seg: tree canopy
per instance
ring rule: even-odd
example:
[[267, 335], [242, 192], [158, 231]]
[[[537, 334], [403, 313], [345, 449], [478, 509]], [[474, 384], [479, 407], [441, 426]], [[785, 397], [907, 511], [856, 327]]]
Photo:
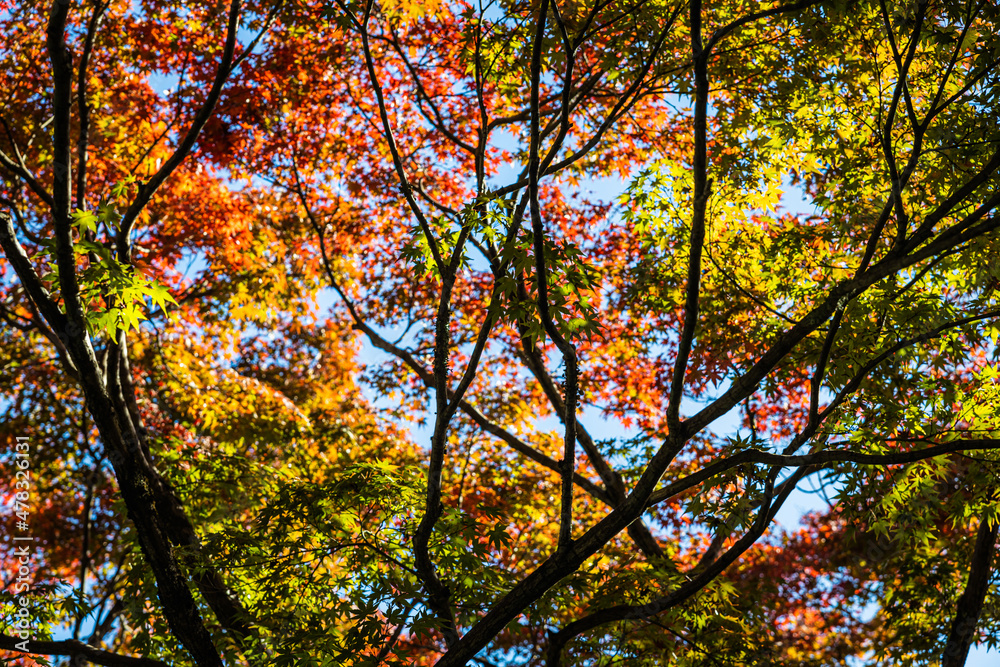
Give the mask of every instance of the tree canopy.
[[[1000, 517], [1000, 391], [997, 361], [1000, 224], [1000, 10], [991, 0], [431, 0], [23, 1], [0, 3], [0, 457], [5, 539], [0, 545], [0, 649], [7, 664], [274, 665], [964, 665], [971, 646], [1000, 644], [1000, 581], [994, 561]], [[824, 500], [796, 526], [776, 522], [778, 511], [805, 488]]]

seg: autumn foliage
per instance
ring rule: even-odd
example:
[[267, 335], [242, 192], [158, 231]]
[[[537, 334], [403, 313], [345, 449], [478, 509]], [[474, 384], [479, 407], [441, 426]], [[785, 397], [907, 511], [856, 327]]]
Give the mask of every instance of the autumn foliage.
[[[835, 665], [962, 665], [971, 646], [1000, 641], [1000, 600], [994, 588], [1000, 431], [997, 344], [1000, 10], [985, 0], [611, 0], [162, 2], [0, 0], [0, 483], [5, 541], [0, 542], [0, 653], [14, 666], [83, 659], [102, 665]], [[775, 519], [806, 488], [823, 500], [797, 524]]]

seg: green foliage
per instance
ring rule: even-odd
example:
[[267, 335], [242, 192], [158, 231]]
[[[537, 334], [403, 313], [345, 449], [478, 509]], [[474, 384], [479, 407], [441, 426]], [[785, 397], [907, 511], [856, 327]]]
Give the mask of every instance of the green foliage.
[[[73, 246], [74, 256], [84, 258], [85, 268], [76, 272], [80, 296], [85, 306], [86, 323], [91, 335], [103, 334], [113, 339], [119, 330], [125, 333], [137, 328], [141, 321], [146, 319], [147, 299], [164, 313], [168, 304], [178, 304], [167, 288], [158, 281], [142, 274], [134, 265], [122, 263], [113, 253], [111, 243], [102, 243], [92, 240], [102, 227], [109, 232], [116, 232], [122, 212], [118, 203], [128, 194], [135, 179], [123, 181], [115, 186], [112, 197], [102, 200], [95, 210], [77, 210], [72, 213], [72, 226], [78, 237]], [[56, 247], [54, 239], [42, 245], [49, 271], [43, 278], [55, 285], [59, 285], [59, 270], [56, 261]]]

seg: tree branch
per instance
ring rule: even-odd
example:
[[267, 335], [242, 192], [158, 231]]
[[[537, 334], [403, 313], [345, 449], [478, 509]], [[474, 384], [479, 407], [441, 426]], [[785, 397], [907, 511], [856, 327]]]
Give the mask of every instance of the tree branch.
[[98, 1], [88, 22], [84, 45], [77, 73], [77, 105], [79, 116], [79, 134], [77, 144], [76, 193], [76, 208], [86, 210], [86, 179], [90, 124], [90, 110], [87, 98], [87, 83], [88, 69], [96, 35], [105, 13], [110, 5], [110, 0], [103, 2]]
[[[67, 656], [73, 658], [82, 657], [93, 663], [109, 667], [168, 667], [167, 663], [151, 658], [141, 658], [126, 656], [102, 650], [76, 640], [48, 641], [27, 640], [27, 653], [22, 652], [16, 647], [24, 641], [4, 634], [0, 634], [0, 648], [21, 655], [40, 655]], [[77, 664], [74, 660], [71, 664]]]
[[[545, 256], [545, 232], [541, 218], [539, 196], [539, 179], [543, 164], [540, 157], [539, 110], [539, 92], [542, 64], [542, 43], [548, 11], [548, 0], [541, 0], [532, 48], [530, 75], [530, 136], [528, 174], [529, 206], [533, 238], [538, 310], [544, 329], [560, 351], [566, 367], [565, 386], [564, 438], [559, 531], [557, 550], [565, 550], [572, 542], [572, 525], [573, 477], [575, 470], [576, 422], [578, 375], [577, 353], [574, 346], [561, 335], [551, 316], [547, 295], [548, 280]], [[572, 58], [569, 56], [564, 87], [562, 120], [560, 124], [560, 134], [544, 162], [550, 162], [568, 127], [568, 93], [572, 78]]]
[[694, 143], [692, 165], [694, 184], [694, 193], [689, 249], [689, 259], [686, 283], [683, 328], [679, 338], [670, 387], [666, 418], [671, 432], [676, 432], [680, 426], [680, 406], [682, 398], [686, 371], [699, 319], [699, 310], [701, 262], [705, 233], [705, 222], [708, 199], [711, 195], [711, 182], [708, 177], [707, 148], [707, 111], [709, 92], [707, 73], [709, 51], [703, 49], [702, 32], [701, 0], [690, 0], [691, 49], [694, 61], [695, 90], [694, 95]]
[[966, 663], [969, 651], [976, 636], [976, 629], [988, 590], [994, 552], [996, 548], [999, 523], [995, 520], [989, 521], [984, 518], [980, 524], [970, 565], [966, 586], [957, 603], [956, 613], [942, 657], [942, 667], [963, 667]]
[[794, 486], [785, 488], [772, 504], [774, 478], [780, 468], [774, 467], [768, 474], [758, 514], [748, 531], [729, 549], [717, 559], [706, 565], [700, 571], [669, 594], [642, 605], [622, 605], [606, 608], [572, 622], [558, 632], [551, 634], [547, 653], [547, 667], [558, 667], [564, 645], [573, 638], [591, 629], [608, 623], [625, 620], [636, 620], [658, 614], [680, 604], [699, 592], [733, 563], [755, 543], [766, 530], [774, 515], [790, 494]]
[[367, 71], [376, 99], [383, 128], [383, 135], [387, 142], [403, 195], [409, 207], [414, 214], [430, 248], [436, 266], [443, 277], [446, 272], [446, 265], [441, 254], [438, 242], [434, 236], [427, 220], [413, 196], [412, 190], [395, 139], [389, 118], [382, 88], [375, 70], [374, 60], [371, 52], [368, 29], [368, 22], [374, 0], [367, 0], [365, 15], [360, 19], [340, 0], [336, 0], [338, 5], [356, 26], [362, 39], [363, 52]]
[[123, 215], [116, 241], [120, 261], [127, 263], [131, 261], [131, 249], [130, 234], [139, 215], [159, 188], [180, 165], [194, 147], [201, 132], [213, 113], [222, 93], [223, 87], [231, 72], [239, 28], [241, 0], [231, 0], [227, 21], [226, 38], [221, 59], [211, 87], [202, 105], [196, 114], [189, 128], [173, 153], [149, 180], [140, 187], [136, 197]]

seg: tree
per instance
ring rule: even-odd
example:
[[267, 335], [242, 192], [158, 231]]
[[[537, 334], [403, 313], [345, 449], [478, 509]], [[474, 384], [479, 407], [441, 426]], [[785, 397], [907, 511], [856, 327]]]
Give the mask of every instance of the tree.
[[[971, 644], [998, 638], [992, 555], [996, 550], [996, 315], [998, 16], [985, 0], [748, 3], [737, 0], [458, 3], [350, 2], [75, 4], [60, 0], [50, 6], [16, 5], [3, 13], [2, 251], [5, 475], [30, 467], [24, 486], [9, 485], [10, 534], [35, 537], [31, 599], [20, 594], [20, 543], [4, 544], [6, 600], [30, 609], [37, 636], [21, 647], [33, 655], [80, 656], [100, 664], [680, 664], [840, 664], [850, 656], [874, 664], [963, 664]], [[810, 479], [831, 501], [796, 531], [775, 525], [778, 509]], [[621, 178], [629, 186], [610, 203], [594, 189]], [[0, 646], [12, 651], [25, 639], [8, 620]], [[788, 208], [782, 193], [800, 192], [813, 212]], [[72, 630], [72, 641], [42, 636], [56, 626]]]

